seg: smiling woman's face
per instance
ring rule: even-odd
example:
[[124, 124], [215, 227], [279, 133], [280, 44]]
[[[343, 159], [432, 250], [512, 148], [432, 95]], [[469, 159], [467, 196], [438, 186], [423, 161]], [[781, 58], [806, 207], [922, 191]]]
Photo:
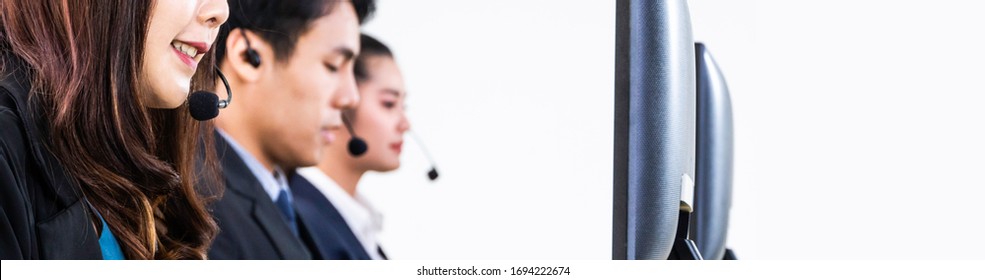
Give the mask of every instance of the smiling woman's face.
[[210, 50], [219, 30], [219, 26], [227, 20], [229, 11], [227, 2], [223, 0], [157, 0], [153, 7], [145, 41], [140, 79], [144, 103], [152, 108], [176, 108], [184, 102], [190, 90], [191, 79], [206, 52]]

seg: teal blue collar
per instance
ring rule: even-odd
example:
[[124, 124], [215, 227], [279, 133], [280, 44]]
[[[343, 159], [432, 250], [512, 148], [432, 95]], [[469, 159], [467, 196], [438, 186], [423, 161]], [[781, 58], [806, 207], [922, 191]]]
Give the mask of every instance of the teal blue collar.
[[99, 217], [102, 224], [102, 228], [99, 240], [101, 250], [104, 260], [125, 260], [125, 258], [117, 240], [108, 226], [108, 225], [102, 217], [98, 212], [96, 212]]

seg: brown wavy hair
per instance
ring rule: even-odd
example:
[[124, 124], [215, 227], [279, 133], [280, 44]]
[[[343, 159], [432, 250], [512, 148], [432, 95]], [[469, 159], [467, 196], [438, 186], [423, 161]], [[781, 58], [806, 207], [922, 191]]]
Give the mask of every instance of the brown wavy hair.
[[[25, 63], [33, 83], [30, 95], [32, 112], [48, 122], [51, 138], [46, 144], [81, 188], [82, 194], [101, 215], [116, 237], [127, 259], [203, 259], [217, 231], [215, 222], [204, 206], [202, 195], [196, 192], [194, 185], [209, 170], [216, 170], [216, 158], [212, 148], [212, 122], [195, 122], [188, 113], [187, 102], [176, 109], [152, 109], [144, 105], [139, 93], [144, 46], [154, 1], [110, 0], [43, 0], [5, 1], [0, 4], [3, 46]], [[213, 69], [214, 53], [209, 51], [192, 80], [192, 88], [211, 89], [215, 84]], [[202, 159], [205, 164], [196, 169], [196, 159]]]

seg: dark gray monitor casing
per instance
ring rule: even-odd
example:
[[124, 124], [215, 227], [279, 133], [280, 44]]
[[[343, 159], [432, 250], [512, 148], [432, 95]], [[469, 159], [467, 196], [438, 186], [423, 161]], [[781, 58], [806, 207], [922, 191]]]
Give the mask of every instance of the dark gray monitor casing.
[[696, 105], [695, 92], [695, 52], [687, 4], [685, 0], [618, 0], [616, 6], [615, 111], [614, 166], [613, 259], [667, 259], [674, 243], [680, 206], [682, 184], [694, 178]]

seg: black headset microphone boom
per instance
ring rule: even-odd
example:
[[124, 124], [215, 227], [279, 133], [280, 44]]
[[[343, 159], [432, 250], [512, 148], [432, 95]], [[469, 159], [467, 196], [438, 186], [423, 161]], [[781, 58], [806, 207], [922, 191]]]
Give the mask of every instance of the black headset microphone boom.
[[[366, 142], [355, 134], [351, 120], [348, 118], [346, 113], [342, 113], [342, 119], [345, 126], [351, 136], [350, 140], [347, 145], [348, 151], [353, 157], [358, 157], [364, 154], [368, 150], [368, 146]], [[421, 141], [412, 131], [408, 131], [414, 139], [415, 141], [424, 153], [428, 160], [431, 166], [427, 174], [429, 179], [433, 181], [437, 179], [439, 175], [433, 160]]]
[[[215, 118], [218, 114], [219, 109], [226, 108], [231, 103], [232, 93], [228, 81], [217, 65], [214, 65], [215, 72], [223, 83], [229, 98], [220, 101], [217, 94], [207, 91], [197, 91], [193, 93], [188, 97], [189, 111], [193, 118], [199, 121], [205, 121]], [[244, 30], [241, 27], [239, 30], [243, 37], [247, 46], [246, 51], [246, 59], [249, 64], [255, 68], [259, 67], [261, 63], [260, 55], [253, 49], [247, 36]]]
[[354, 157], [359, 157], [364, 154], [368, 150], [368, 146], [365, 141], [356, 135], [350, 120], [344, 111], [342, 114], [342, 119], [343, 123], [351, 136], [350, 140], [347, 145], [348, 152]]
[[223, 100], [219, 100], [218, 95], [212, 92], [206, 91], [197, 91], [188, 96], [189, 110], [192, 117], [199, 121], [205, 121], [215, 118], [218, 114], [219, 109], [228, 107], [231, 102], [232, 94], [229, 84], [226, 78], [216, 65], [214, 68], [217, 75], [223, 83], [229, 98]]

